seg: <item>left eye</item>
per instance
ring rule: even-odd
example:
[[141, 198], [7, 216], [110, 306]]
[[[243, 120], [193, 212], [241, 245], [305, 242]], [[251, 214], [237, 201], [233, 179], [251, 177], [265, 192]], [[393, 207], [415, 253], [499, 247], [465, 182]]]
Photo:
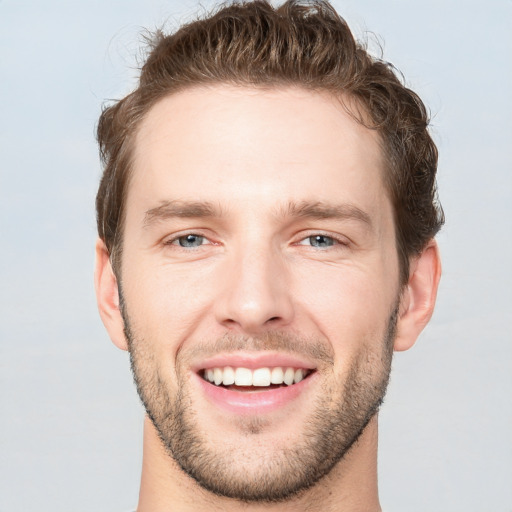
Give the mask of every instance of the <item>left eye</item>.
[[309, 245], [313, 247], [320, 248], [327, 248], [333, 246], [338, 242], [334, 238], [326, 235], [315, 235], [308, 237], [301, 241], [301, 245]]
[[206, 238], [200, 235], [192, 234], [181, 236], [172, 241], [172, 244], [177, 245], [184, 248], [195, 248], [200, 246], [204, 244], [206, 240]]

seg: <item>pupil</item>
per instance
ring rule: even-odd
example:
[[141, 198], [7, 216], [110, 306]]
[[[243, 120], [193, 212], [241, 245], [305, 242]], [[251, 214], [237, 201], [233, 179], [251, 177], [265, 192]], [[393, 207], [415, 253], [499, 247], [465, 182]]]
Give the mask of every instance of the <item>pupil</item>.
[[329, 237], [322, 235], [317, 235], [315, 236], [310, 238], [310, 241], [311, 245], [318, 247], [328, 247], [333, 245], [333, 239]]

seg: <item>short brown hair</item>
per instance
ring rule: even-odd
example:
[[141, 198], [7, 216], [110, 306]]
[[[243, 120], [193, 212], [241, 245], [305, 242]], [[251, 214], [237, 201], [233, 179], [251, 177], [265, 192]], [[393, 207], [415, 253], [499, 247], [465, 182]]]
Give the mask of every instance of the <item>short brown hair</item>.
[[120, 269], [124, 210], [129, 178], [134, 137], [145, 114], [163, 97], [188, 87], [219, 83], [261, 87], [298, 86], [311, 90], [326, 91], [338, 96], [345, 95], [356, 100], [363, 110], [360, 114], [351, 112], [359, 121], [380, 134], [387, 165], [385, 180], [394, 209], [401, 282], [408, 282], [409, 258], [420, 253], [443, 225], [444, 217], [436, 192], [437, 149], [428, 132], [428, 117], [424, 104], [416, 94], [404, 86], [391, 65], [369, 55], [364, 45], [357, 43], [346, 23], [327, 1], [315, 0], [308, 2], [289, 0], [276, 9], [266, 0], [226, 4], [210, 15], [183, 26], [169, 36], [158, 31], [150, 42], [148, 58], [142, 68], [138, 88], [123, 99], [104, 109], [99, 120], [97, 134], [104, 171], [96, 199], [98, 231], [110, 254], [115, 272]]

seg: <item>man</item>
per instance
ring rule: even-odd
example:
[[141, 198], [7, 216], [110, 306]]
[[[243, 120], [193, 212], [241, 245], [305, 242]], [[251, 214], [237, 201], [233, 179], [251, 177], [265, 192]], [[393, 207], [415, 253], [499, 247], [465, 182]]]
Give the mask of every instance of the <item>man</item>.
[[231, 5], [170, 35], [158, 34], [142, 69], [139, 86], [133, 93], [103, 111], [97, 131], [105, 169], [96, 200], [99, 235], [95, 278], [100, 314], [114, 344], [130, 353], [135, 382], [145, 409], [144, 458], [138, 511], [257, 510], [380, 511], [376, 477], [377, 412], [385, 394], [393, 350], [408, 350], [431, 317], [441, 270], [435, 236], [444, 219], [435, 199], [436, 149], [427, 131], [427, 117], [421, 99], [402, 85], [388, 65], [369, 56], [330, 5], [320, 1], [307, 4], [290, 1], [275, 9], [264, 0]]

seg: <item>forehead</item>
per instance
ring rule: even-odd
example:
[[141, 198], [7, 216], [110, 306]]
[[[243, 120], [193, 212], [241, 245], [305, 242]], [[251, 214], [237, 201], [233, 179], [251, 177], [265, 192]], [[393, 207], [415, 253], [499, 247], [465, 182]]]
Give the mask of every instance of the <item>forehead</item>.
[[[281, 88], [267, 89], [218, 85], [205, 88], [192, 88], [170, 95], [154, 105], [142, 122], [135, 140], [132, 176], [128, 193], [127, 207], [136, 202], [156, 203], [176, 199], [213, 201], [245, 209], [265, 199], [275, 202], [280, 196], [283, 201], [316, 201], [361, 203], [369, 208], [378, 208], [385, 193], [382, 174], [384, 167], [379, 135], [353, 119], [340, 100], [327, 93], [313, 92], [298, 88]], [[345, 98], [347, 108], [355, 106]]]

